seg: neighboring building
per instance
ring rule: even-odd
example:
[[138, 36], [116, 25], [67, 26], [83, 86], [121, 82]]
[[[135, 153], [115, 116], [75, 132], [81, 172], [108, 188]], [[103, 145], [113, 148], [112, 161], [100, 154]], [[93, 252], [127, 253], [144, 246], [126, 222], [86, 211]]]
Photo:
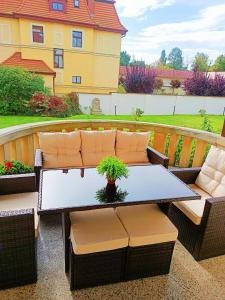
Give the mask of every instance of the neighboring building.
[[[192, 77], [193, 75], [193, 71], [185, 70], [170, 70], [156, 69], [152, 68], [153, 72], [155, 72], [156, 76], [156, 78], [161, 79], [162, 79], [163, 83], [163, 87], [162, 88], [159, 92], [163, 94], [173, 94], [174, 92], [171, 86], [171, 80], [179, 80], [183, 86], [184, 81], [187, 79]], [[120, 68], [120, 76], [126, 76], [127, 68], [122, 66]], [[185, 91], [181, 88], [178, 88], [180, 89], [177, 89], [176, 94], [181, 95], [185, 95]]]
[[108, 93], [117, 91], [121, 43], [122, 36], [126, 34], [126, 29], [120, 22], [115, 7], [115, 1], [110, 0], [11, 0], [0, 0], [0, 63], [7, 65], [24, 67], [30, 71], [43, 75], [46, 81], [46, 85], [55, 90], [56, 94], [64, 94], [74, 91], [86, 93]]

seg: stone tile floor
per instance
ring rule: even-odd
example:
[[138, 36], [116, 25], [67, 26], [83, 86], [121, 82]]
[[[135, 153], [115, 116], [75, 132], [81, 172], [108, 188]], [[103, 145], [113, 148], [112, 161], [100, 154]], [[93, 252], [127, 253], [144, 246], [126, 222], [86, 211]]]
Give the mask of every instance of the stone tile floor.
[[16, 299], [21, 300], [68, 300], [72, 299], [81, 300], [111, 300], [139, 300], [143, 299], [156, 300], [160, 299], [183, 300], [217, 300], [225, 300], [225, 256], [223, 256], [198, 263], [192, 257], [179, 242], [177, 242], [171, 267], [171, 271], [169, 275], [155, 277], [123, 283], [70, 292], [67, 278], [64, 273], [64, 264], [63, 247], [61, 235], [61, 225], [59, 216], [41, 217], [40, 233], [38, 243], [38, 282], [35, 284], [8, 290], [0, 291], [0, 300], [12, 300]]

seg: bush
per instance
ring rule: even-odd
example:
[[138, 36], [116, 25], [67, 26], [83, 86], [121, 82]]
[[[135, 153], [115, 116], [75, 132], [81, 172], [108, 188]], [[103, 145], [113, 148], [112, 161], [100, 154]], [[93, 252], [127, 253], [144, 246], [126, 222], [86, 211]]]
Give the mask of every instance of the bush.
[[210, 80], [208, 74], [206, 73], [195, 71], [192, 78], [187, 79], [184, 83], [184, 88], [187, 94], [190, 95], [203, 96], [207, 96], [209, 95], [210, 87]]
[[48, 115], [58, 117], [66, 117], [70, 115], [69, 108], [67, 104], [64, 100], [63, 98], [56, 96], [50, 96], [48, 102]]
[[171, 80], [170, 84], [173, 89], [180, 88], [181, 86], [181, 82], [178, 80]]
[[73, 92], [70, 93], [66, 95], [68, 96], [65, 97], [65, 101], [69, 108], [71, 116], [72, 115], [79, 115], [83, 114], [82, 110], [79, 103], [79, 95], [77, 93]]
[[159, 78], [155, 80], [155, 86], [154, 87], [157, 91], [162, 89], [163, 85], [163, 80]]
[[205, 96], [225, 96], [225, 77], [224, 77], [220, 75], [216, 75], [215, 78], [210, 78], [208, 74], [196, 71], [195, 70], [193, 77], [185, 81], [184, 86], [185, 91], [190, 95]]
[[42, 115], [47, 116], [62, 117], [66, 117], [71, 115], [69, 107], [65, 100], [63, 98], [56, 96], [48, 96], [42, 93], [36, 93], [29, 102], [28, 105], [28, 113], [31, 115]]
[[126, 77], [123, 81], [123, 85], [127, 93], [137, 93], [152, 94], [155, 86], [156, 76], [155, 72], [153, 71], [149, 68], [137, 66], [135, 66], [127, 68]]
[[7, 161], [7, 159], [4, 163], [4, 165], [2, 164], [0, 164], [0, 174], [1, 176], [5, 175], [22, 174], [30, 173], [34, 172], [34, 169], [31, 167], [27, 166], [22, 163], [21, 162], [12, 160], [13, 161]]
[[0, 114], [21, 114], [26, 112], [26, 105], [27, 103], [35, 92], [45, 92], [46, 90], [44, 83], [44, 79], [40, 76], [31, 73], [23, 69], [18, 67], [12, 68], [13, 67], [0, 66]]
[[209, 80], [210, 84], [210, 88], [209, 95], [212, 96], [225, 96], [225, 77], [224, 77], [220, 75], [216, 75], [214, 79], [211, 79]]

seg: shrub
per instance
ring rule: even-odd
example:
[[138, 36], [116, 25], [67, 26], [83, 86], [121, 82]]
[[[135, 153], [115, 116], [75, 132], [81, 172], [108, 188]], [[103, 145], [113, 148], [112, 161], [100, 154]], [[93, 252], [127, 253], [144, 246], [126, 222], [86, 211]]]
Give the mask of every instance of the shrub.
[[209, 95], [210, 87], [210, 81], [209, 77], [207, 73], [203, 73], [201, 72], [195, 71], [192, 78], [187, 79], [184, 83], [184, 88], [187, 94], [190, 95], [203, 96], [207, 96]]
[[137, 93], [152, 94], [155, 86], [156, 75], [154, 71], [149, 68], [138, 66], [135, 66], [127, 68], [126, 77], [123, 81], [123, 84], [125, 89], [127, 93]]
[[139, 121], [141, 117], [144, 113], [144, 111], [142, 109], [138, 108], [136, 108], [134, 112], [134, 116], [136, 121]]
[[181, 86], [181, 82], [178, 80], [171, 80], [170, 84], [173, 89], [180, 88]]
[[199, 113], [201, 116], [202, 117], [204, 117], [206, 114], [206, 110], [205, 109], [201, 109], [200, 108]]
[[58, 117], [66, 117], [70, 115], [69, 108], [67, 104], [64, 100], [63, 98], [56, 96], [50, 96], [48, 102], [48, 115]]
[[27, 103], [35, 92], [45, 92], [46, 90], [44, 84], [44, 79], [40, 76], [31, 73], [23, 69], [18, 67], [12, 68], [13, 67], [0, 66], [0, 114], [20, 114], [25, 112]]
[[159, 78], [155, 80], [155, 86], [154, 87], [157, 91], [162, 89], [163, 85], [163, 80]]
[[21, 162], [12, 160], [13, 161], [7, 161], [7, 159], [4, 163], [4, 165], [2, 164], [0, 164], [0, 175], [6, 175], [19, 174], [23, 174], [30, 173], [34, 172], [34, 169], [31, 167], [27, 166], [22, 163]]
[[67, 94], [65, 98], [65, 101], [69, 108], [71, 116], [72, 115], [79, 115], [83, 114], [82, 110], [79, 103], [79, 95], [77, 93], [73, 92], [72, 92], [68, 94]]
[[29, 114], [46, 115], [48, 111], [48, 98], [44, 93], [38, 92], [40, 93], [35, 93], [32, 98], [28, 103], [28, 106]]
[[210, 132], [213, 132], [213, 127], [210, 120], [209, 119], [207, 115], [205, 115], [204, 118], [202, 125], [202, 130]]
[[209, 80], [210, 84], [209, 95], [212, 96], [225, 96], [225, 77], [224, 77], [220, 75], [216, 75], [214, 79], [211, 79]]

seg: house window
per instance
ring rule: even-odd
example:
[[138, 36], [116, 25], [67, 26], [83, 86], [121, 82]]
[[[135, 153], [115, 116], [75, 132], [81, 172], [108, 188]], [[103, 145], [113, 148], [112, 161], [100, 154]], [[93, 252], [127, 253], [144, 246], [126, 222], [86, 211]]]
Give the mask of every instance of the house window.
[[53, 2], [52, 5], [52, 9], [56, 11], [64, 11], [64, 4], [62, 3], [57, 2]]
[[75, 7], [79, 8], [80, 6], [80, 0], [74, 0], [74, 7]]
[[81, 48], [82, 48], [83, 40], [83, 33], [79, 31], [73, 31], [72, 34], [72, 47]]
[[81, 84], [81, 76], [72, 76], [72, 83], [79, 84]]
[[54, 68], [64, 68], [64, 50], [62, 49], [54, 49]]
[[32, 33], [33, 43], [42, 43], [43, 45], [44, 41], [44, 30], [43, 26], [36, 25], [32, 25]]

